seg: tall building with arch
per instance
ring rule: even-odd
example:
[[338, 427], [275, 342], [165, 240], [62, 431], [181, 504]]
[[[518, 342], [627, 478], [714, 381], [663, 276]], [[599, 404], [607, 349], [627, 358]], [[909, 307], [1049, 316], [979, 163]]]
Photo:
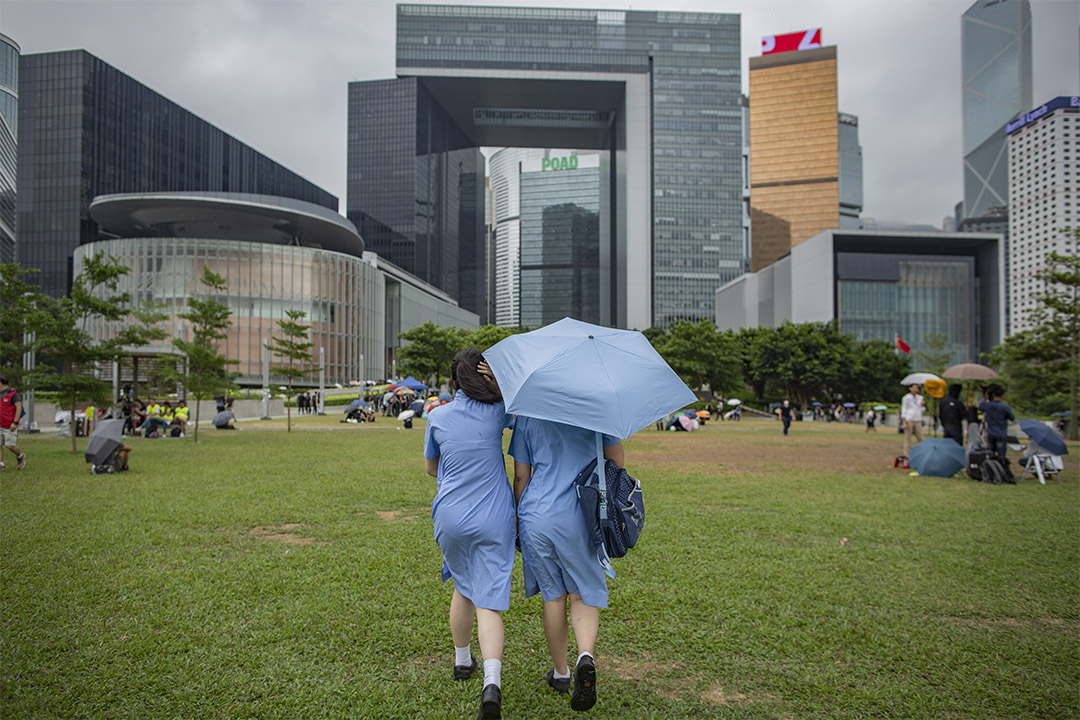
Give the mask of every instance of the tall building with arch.
[[962, 217], [957, 218], [958, 223], [965, 218], [982, 218], [993, 208], [1009, 206], [1008, 173], [1008, 147], [1005, 125], [1019, 114], [1027, 111], [1033, 106], [1032, 55], [1032, 14], [1029, 0], [978, 0], [963, 14], [961, 37], [962, 53], [963, 181], [964, 193]]

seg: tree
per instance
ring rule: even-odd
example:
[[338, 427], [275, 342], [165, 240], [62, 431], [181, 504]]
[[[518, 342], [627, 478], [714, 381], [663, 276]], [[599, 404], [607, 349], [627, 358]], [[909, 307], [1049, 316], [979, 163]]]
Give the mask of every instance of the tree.
[[24, 281], [21, 277], [38, 271], [23, 268], [16, 263], [2, 263], [0, 267], [0, 374], [8, 378], [10, 384], [21, 390], [27, 387], [27, 382], [30, 378], [25, 373], [23, 362], [24, 355], [33, 349], [31, 334], [41, 327], [45, 319], [42, 315], [42, 295], [36, 287]]
[[311, 350], [314, 344], [309, 338], [310, 325], [302, 324], [307, 312], [300, 310], [286, 309], [287, 319], [278, 320], [278, 325], [281, 332], [281, 337], [271, 337], [270, 351], [280, 359], [287, 361], [287, 365], [277, 365], [272, 367], [272, 371], [285, 378], [287, 382], [285, 391], [287, 414], [287, 431], [291, 433], [291, 398], [299, 392], [294, 387], [294, 382], [316, 370], [311, 361]]
[[525, 329], [520, 327], [516, 328], [502, 327], [489, 324], [482, 326], [475, 330], [469, 335], [463, 347], [473, 347], [482, 352], [493, 346], [505, 338], [525, 331]]
[[440, 386], [442, 378], [449, 370], [450, 364], [455, 354], [464, 347], [468, 336], [468, 331], [436, 326], [433, 322], [428, 321], [407, 331], [400, 333], [398, 337], [410, 343], [397, 350], [398, 373], [423, 379], [434, 377], [436, 387]]
[[923, 337], [921, 346], [912, 353], [913, 364], [921, 371], [930, 372], [940, 377], [953, 362], [953, 354], [949, 348], [949, 340], [947, 335], [939, 333], [929, 333]]
[[238, 374], [227, 370], [227, 366], [238, 362], [217, 353], [216, 342], [224, 338], [231, 324], [229, 307], [214, 297], [213, 293], [223, 294], [225, 290], [225, 279], [204, 266], [201, 282], [209, 292], [205, 299], [194, 297], [188, 298], [188, 311], [178, 315], [192, 324], [192, 340], [174, 339], [173, 344], [185, 357], [184, 370], [170, 369], [167, 375], [183, 384], [187, 392], [195, 397], [196, 401], [193, 441], [197, 443], [201, 401], [233, 387], [233, 381]]
[[[38, 367], [40, 371], [33, 382], [37, 387], [47, 383], [59, 391], [62, 406], [68, 407], [74, 419], [77, 403], [90, 400], [104, 405], [111, 395], [111, 384], [99, 377], [98, 370], [103, 364], [119, 360], [126, 335], [95, 340], [87, 329], [93, 320], [119, 322], [127, 313], [128, 294], [117, 292], [120, 277], [130, 271], [114, 258], [101, 254], [87, 255], [82, 269], [74, 281], [70, 296], [59, 300], [41, 297], [45, 310], [37, 345], [42, 362]], [[75, 433], [72, 433], [72, 453], [78, 453]]]
[[[1080, 385], [1080, 255], [1067, 255], [1051, 253], [1046, 256], [1046, 268], [1035, 276], [1046, 282], [1046, 289], [1034, 297], [1041, 304], [1029, 314], [1031, 329], [1009, 336], [1002, 345], [995, 349], [992, 357], [1005, 363], [1006, 374], [1011, 377], [1029, 375], [1022, 366], [1023, 362], [1032, 365], [1045, 384], [1031, 388], [1035, 393], [1032, 397], [1045, 397], [1048, 390], [1056, 385], [1067, 389], [1069, 408], [1071, 412], [1068, 434], [1070, 440], [1080, 439], [1080, 427], [1078, 423], [1078, 389]], [[1080, 229], [1072, 229], [1067, 232], [1080, 241]]]
[[736, 343], [730, 335], [718, 333], [715, 325], [706, 319], [695, 324], [685, 321], [677, 322], [666, 334], [652, 332], [654, 347], [678, 375], [697, 393], [704, 384], [714, 390], [725, 391], [742, 385], [741, 364]]

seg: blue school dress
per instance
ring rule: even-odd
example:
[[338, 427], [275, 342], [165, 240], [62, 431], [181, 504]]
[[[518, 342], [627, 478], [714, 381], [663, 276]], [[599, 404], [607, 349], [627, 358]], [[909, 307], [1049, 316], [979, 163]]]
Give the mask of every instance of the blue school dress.
[[[555, 600], [568, 592], [580, 595], [587, 606], [607, 608], [606, 577], [597, 557], [573, 483], [580, 471], [596, 456], [595, 432], [544, 420], [518, 416], [508, 451], [516, 461], [532, 465], [531, 477], [517, 505], [518, 533], [522, 552], [526, 597], [540, 593], [545, 601]], [[603, 435], [604, 447], [620, 443], [618, 438]]]
[[515, 545], [515, 519], [512, 487], [507, 478], [502, 445], [502, 430], [510, 425], [511, 417], [506, 415], [503, 403], [487, 404], [475, 401], [459, 390], [453, 402], [430, 411], [425, 434], [424, 455], [426, 459], [438, 459], [438, 490], [432, 505], [434, 536], [444, 555], [442, 579], [453, 578], [456, 589], [478, 607], [500, 611], [508, 610]]

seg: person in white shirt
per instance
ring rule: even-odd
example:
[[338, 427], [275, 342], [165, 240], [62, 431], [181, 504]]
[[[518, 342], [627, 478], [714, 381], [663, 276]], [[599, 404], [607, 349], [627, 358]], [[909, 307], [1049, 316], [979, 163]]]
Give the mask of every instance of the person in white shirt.
[[912, 442], [912, 435], [916, 435], [918, 443], [923, 440], [922, 425], [923, 411], [926, 403], [920, 392], [920, 385], [916, 383], [909, 386], [909, 393], [902, 398], [901, 413], [904, 424], [904, 456], [908, 456]]

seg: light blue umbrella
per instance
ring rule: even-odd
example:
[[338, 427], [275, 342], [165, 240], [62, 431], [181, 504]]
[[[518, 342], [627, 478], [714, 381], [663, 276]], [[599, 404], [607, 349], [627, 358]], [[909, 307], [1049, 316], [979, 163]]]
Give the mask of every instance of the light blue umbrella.
[[1068, 454], [1068, 449], [1061, 435], [1038, 420], [1030, 419], [1020, 419], [1019, 424], [1020, 429], [1036, 444], [1055, 455], [1063, 455]]
[[918, 443], [910, 448], [908, 461], [911, 468], [923, 476], [950, 477], [966, 465], [965, 450], [960, 444], [951, 439], [937, 438], [928, 438]]
[[[696, 397], [640, 332], [605, 328], [569, 318], [530, 332], [509, 336], [484, 352], [484, 357], [496, 378], [508, 413], [571, 425], [595, 431], [597, 468], [604, 468], [602, 433], [625, 439], [664, 416], [697, 401]], [[602, 546], [598, 551], [599, 562], [609, 576], [616, 575]], [[605, 492], [605, 472], [597, 475], [602, 498]], [[599, 510], [601, 517], [607, 517], [606, 501], [601, 499]]]
[[696, 397], [640, 332], [605, 328], [569, 318], [533, 331], [509, 336], [483, 353], [499, 384], [507, 412], [580, 427], [626, 439], [658, 419], [697, 401]]

